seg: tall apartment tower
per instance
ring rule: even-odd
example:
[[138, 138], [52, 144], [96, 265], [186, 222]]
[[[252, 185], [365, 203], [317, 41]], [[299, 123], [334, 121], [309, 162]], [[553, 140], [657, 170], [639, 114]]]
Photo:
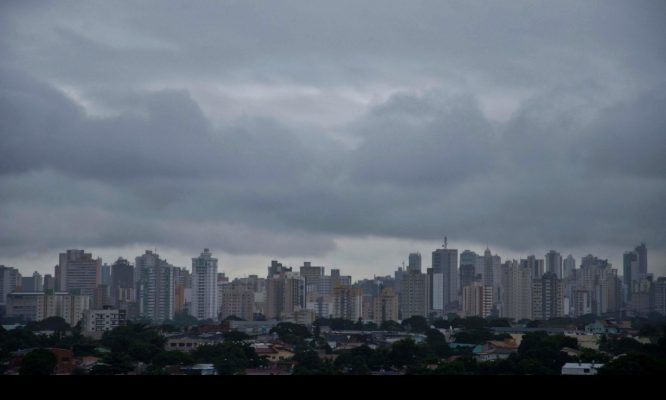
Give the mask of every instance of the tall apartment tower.
[[554, 250], [550, 250], [545, 256], [545, 266], [546, 272], [551, 272], [555, 273], [559, 280], [563, 278], [562, 265], [563, 261], [560, 253]]
[[[458, 253], [457, 249], [449, 249], [443, 248], [432, 251], [432, 273], [434, 278], [441, 274], [441, 283], [437, 280], [433, 279], [433, 286], [430, 291], [430, 298], [432, 299], [433, 309], [445, 309], [446, 306], [458, 300]], [[436, 303], [438, 305], [441, 303], [442, 308], [435, 307]], [[441, 292], [441, 301], [437, 298]], [[437, 286], [441, 284], [441, 289]]]
[[382, 290], [381, 294], [373, 299], [373, 321], [379, 326], [386, 321], [398, 321], [399, 317], [399, 299], [393, 289], [387, 288]]
[[119, 258], [111, 265], [111, 297], [117, 306], [120, 301], [131, 302], [136, 301], [136, 297], [134, 277], [134, 267], [127, 259]]
[[460, 278], [459, 285], [462, 291], [463, 287], [471, 285], [475, 280], [477, 271], [476, 268], [478, 255], [474, 252], [469, 250], [464, 250], [460, 255]]
[[574, 257], [570, 254], [563, 260], [563, 278], [565, 279], [569, 278], [573, 275], [574, 271], [576, 268], [576, 262]]
[[422, 264], [422, 258], [420, 253], [416, 252], [417, 253], [410, 253], [408, 257], [408, 264], [407, 269], [408, 271], [412, 270], [421, 272]]
[[87, 253], [83, 250], [77, 250], [68, 250], [64, 253], [60, 253], [59, 258], [59, 264], [56, 270], [56, 279], [60, 286], [58, 290], [67, 292], [76, 291], [83, 295], [94, 296], [98, 285], [101, 285], [101, 270], [102, 262], [101, 258], [93, 259], [92, 253]]
[[554, 273], [548, 272], [543, 275], [541, 279], [534, 279], [532, 285], [532, 319], [537, 320], [546, 320], [564, 316], [563, 307], [563, 298], [562, 281], [558, 279]]
[[16, 268], [0, 265], [0, 305], [5, 305], [7, 301], [7, 295], [16, 291], [21, 284], [21, 276]]
[[138, 271], [137, 295], [139, 303], [139, 310], [140, 316], [147, 318], [157, 323], [173, 318], [174, 314], [174, 290], [173, 267], [165, 260], [160, 259], [158, 254], [147, 249], [144, 255], [135, 258], [135, 271]]
[[[300, 275], [304, 278], [305, 282], [305, 294], [316, 292], [319, 293], [321, 292], [322, 283], [325, 271], [325, 267], [321, 266], [312, 266], [310, 262], [304, 262], [304, 265], [300, 267]], [[339, 270], [338, 273], [338, 282], [335, 283], [339, 285]]]
[[503, 286], [502, 297], [502, 316], [506, 318], [512, 318], [517, 321], [524, 319], [532, 319], [532, 313], [531, 307], [532, 303], [531, 297], [532, 291], [532, 285], [531, 272], [529, 268], [515, 260], [504, 262], [502, 269], [502, 280]]
[[265, 316], [270, 319], [286, 319], [291, 317], [294, 312], [304, 308], [305, 304], [305, 280], [301, 277], [299, 273], [284, 271], [277, 275], [266, 280]]
[[217, 319], [219, 310], [218, 305], [217, 280], [218, 259], [214, 258], [208, 248], [205, 248], [199, 257], [192, 258], [192, 308], [190, 312], [193, 316], [200, 320], [207, 319]]
[[494, 295], [492, 286], [483, 286], [480, 282], [476, 282], [464, 287], [462, 293], [462, 312], [465, 317], [478, 316], [485, 318], [491, 315], [493, 307], [493, 301]]
[[421, 316], [427, 316], [427, 302], [426, 298], [427, 286], [427, 279], [426, 275], [416, 270], [409, 271], [403, 276], [402, 289], [400, 296], [400, 310], [402, 319], [406, 319], [416, 315]]

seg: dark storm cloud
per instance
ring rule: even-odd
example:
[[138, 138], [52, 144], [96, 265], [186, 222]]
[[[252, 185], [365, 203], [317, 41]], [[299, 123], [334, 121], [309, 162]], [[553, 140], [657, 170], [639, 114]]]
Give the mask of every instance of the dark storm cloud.
[[[0, 251], [12, 255], [82, 246], [110, 247], [137, 244], [168, 246], [187, 252], [197, 251], [204, 243], [232, 254], [319, 255], [335, 249], [333, 235], [356, 237], [366, 235], [431, 240], [446, 234], [467, 241], [494, 244], [519, 251], [562, 246], [631, 246], [642, 239], [661, 247], [666, 240], [666, 172], [665, 91], [666, 50], [663, 2], [616, 3], [450, 2], [231, 2], [204, 3], [55, 3], [39, 6], [29, 2], [4, 2], [0, 16], [0, 224]], [[71, 226], [76, 220], [88, 223], [72, 232]]]

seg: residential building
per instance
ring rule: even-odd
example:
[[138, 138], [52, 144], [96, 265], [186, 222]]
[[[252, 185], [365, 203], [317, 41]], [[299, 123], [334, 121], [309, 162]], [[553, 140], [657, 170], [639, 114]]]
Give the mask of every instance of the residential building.
[[200, 320], [209, 319], [217, 320], [219, 312], [217, 286], [217, 268], [218, 259], [214, 258], [208, 248], [205, 248], [199, 257], [192, 258], [192, 308], [189, 313]]

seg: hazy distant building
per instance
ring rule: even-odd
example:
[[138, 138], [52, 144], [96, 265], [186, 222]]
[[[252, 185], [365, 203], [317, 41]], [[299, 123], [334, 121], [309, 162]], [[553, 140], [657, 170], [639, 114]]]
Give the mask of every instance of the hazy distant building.
[[408, 257], [408, 262], [407, 271], [416, 271], [421, 272], [422, 266], [422, 261], [421, 254], [417, 252], [418, 253], [410, 253]]
[[16, 268], [0, 265], [0, 305], [6, 304], [7, 294], [14, 292], [21, 286], [21, 276]]
[[104, 285], [111, 286], [112, 280], [111, 276], [112, 274], [111, 270], [111, 266], [107, 264], [103, 264], [101, 267], [101, 279], [100, 284]]
[[43, 278], [43, 290], [55, 290], [55, 280], [52, 274], [45, 274]]
[[666, 317], [666, 277], [659, 277], [654, 285], [654, 311]]
[[75, 326], [83, 317], [84, 311], [90, 309], [92, 297], [85, 295], [76, 295], [65, 292], [15, 292], [8, 295], [7, 300], [7, 316], [17, 318], [27, 321], [40, 321], [47, 318], [57, 316], [62, 318], [71, 326]]
[[531, 272], [532, 279], [540, 279], [545, 272], [544, 263], [544, 259], [537, 259], [534, 255], [530, 255], [525, 259], [521, 259], [521, 265], [528, 268]]
[[575, 259], [570, 253], [563, 261], [563, 278], [570, 278], [573, 274], [573, 273], [576, 268], [576, 264]]
[[56, 281], [60, 284], [58, 291], [77, 291], [82, 295], [94, 296], [98, 285], [101, 284], [101, 270], [102, 262], [101, 258], [93, 259], [92, 253], [87, 253], [83, 250], [68, 250], [64, 253], [60, 253], [59, 258], [59, 267], [56, 271]]
[[134, 278], [134, 267], [127, 259], [119, 258], [111, 265], [111, 297], [116, 305], [121, 301], [130, 302], [136, 301], [135, 285]]
[[545, 266], [546, 272], [550, 272], [555, 273], [558, 279], [562, 279], [563, 275], [562, 266], [563, 262], [562, 257], [560, 253], [554, 250], [550, 250], [545, 256]]
[[471, 284], [475, 281], [477, 272], [476, 268], [477, 264], [478, 255], [474, 252], [469, 250], [464, 250], [460, 255], [460, 289]]
[[292, 268], [290, 267], [286, 267], [281, 263], [275, 260], [271, 260], [271, 264], [268, 268], [268, 278], [271, 278], [275, 276], [278, 276], [284, 272], [292, 272]]
[[[443, 248], [432, 251], [432, 273], [434, 278], [441, 274], [441, 281], [433, 279], [432, 286], [430, 293], [433, 304], [433, 308], [442, 310], [449, 304], [458, 300], [458, 253], [457, 249], [449, 249]], [[441, 292], [441, 302], [438, 298]], [[440, 303], [442, 307], [438, 307]], [[434, 306], [437, 303], [437, 307]]]
[[219, 310], [218, 305], [217, 282], [217, 258], [212, 257], [212, 254], [207, 247], [198, 257], [192, 259], [192, 308], [189, 313], [200, 320], [209, 319], [217, 319]]
[[29, 277], [21, 277], [21, 291], [26, 292], [39, 292], [43, 291], [43, 282], [41, 274], [36, 271]]
[[[300, 273], [301, 277], [305, 280], [305, 294], [313, 292], [322, 293], [321, 287], [324, 279], [325, 271], [325, 267], [321, 266], [312, 266], [310, 262], [304, 262], [304, 265], [300, 267]], [[335, 285], [339, 284], [339, 270], [335, 270], [337, 271], [336, 280]], [[330, 287], [330, 280], [329, 285]]]

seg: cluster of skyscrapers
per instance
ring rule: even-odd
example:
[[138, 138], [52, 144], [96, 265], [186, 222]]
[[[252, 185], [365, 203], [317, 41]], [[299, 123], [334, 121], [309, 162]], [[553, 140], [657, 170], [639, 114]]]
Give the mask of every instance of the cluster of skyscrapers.
[[254, 275], [231, 280], [218, 269], [218, 261], [207, 248], [192, 260], [191, 270], [172, 265], [150, 249], [131, 262], [120, 257], [110, 266], [82, 250], [68, 250], [60, 255], [53, 275], [22, 277], [16, 268], [0, 266], [0, 312], [7, 316], [31, 321], [59, 315], [73, 325], [81, 321], [92, 330], [113, 327], [108, 321], [144, 318], [158, 323], [173, 319], [178, 314], [188, 314], [200, 320], [218, 321], [234, 316], [248, 321], [258, 319], [285, 320], [308, 324], [319, 317], [371, 321], [379, 325], [386, 321], [398, 321], [414, 316], [445, 316], [452, 312], [463, 316], [502, 317], [517, 320], [543, 320], [565, 316], [576, 317], [588, 314], [620, 316], [656, 312], [666, 315], [666, 277], [655, 279], [648, 273], [647, 248], [642, 244], [624, 254], [622, 277], [609, 262], [590, 255], [583, 257], [578, 265], [571, 254], [564, 258], [552, 249], [542, 259], [532, 255], [520, 260], [506, 260], [486, 249], [482, 255], [469, 250], [449, 249], [445, 240], [444, 246], [431, 252], [431, 267], [423, 269], [421, 253], [408, 254], [408, 264], [398, 268], [392, 276], [377, 276], [352, 282], [352, 277], [332, 268], [328, 276], [324, 267], [306, 262], [297, 270], [272, 260], [265, 278]]

